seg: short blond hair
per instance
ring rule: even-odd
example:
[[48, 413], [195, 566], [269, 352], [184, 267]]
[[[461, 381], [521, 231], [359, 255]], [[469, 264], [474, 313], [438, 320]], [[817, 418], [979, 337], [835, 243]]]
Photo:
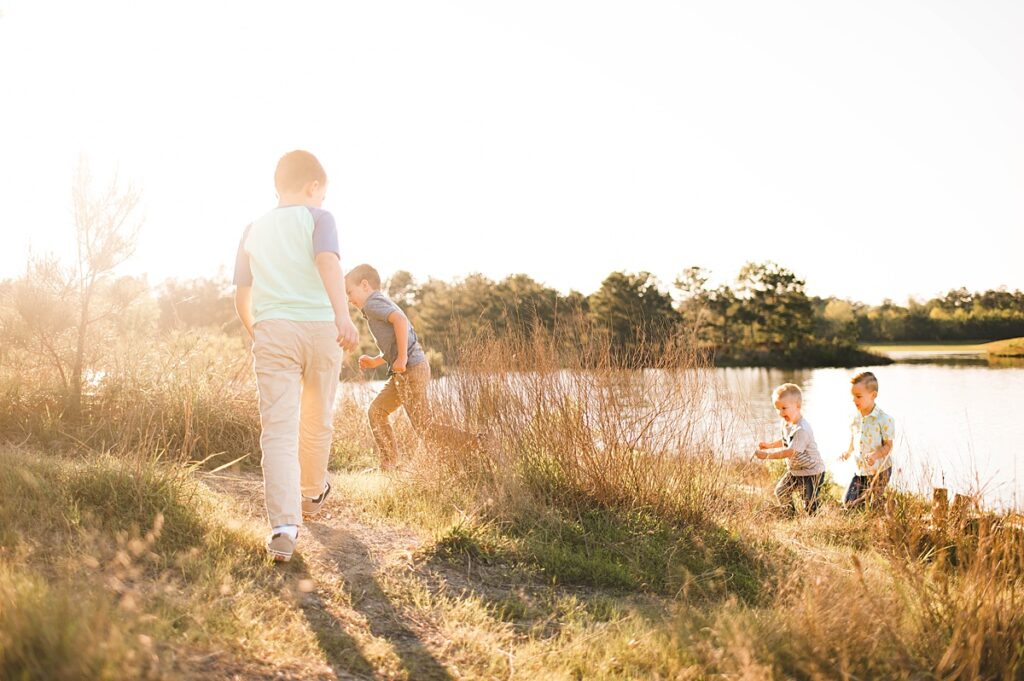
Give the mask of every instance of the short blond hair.
[[851, 379], [851, 386], [862, 385], [870, 391], [878, 392], [878, 381], [876, 376], [872, 372], [866, 371], [858, 374]]
[[791, 383], [786, 383], [776, 387], [772, 394], [774, 403], [784, 398], [791, 398], [795, 399], [797, 403], [802, 404], [802, 391], [798, 385]]

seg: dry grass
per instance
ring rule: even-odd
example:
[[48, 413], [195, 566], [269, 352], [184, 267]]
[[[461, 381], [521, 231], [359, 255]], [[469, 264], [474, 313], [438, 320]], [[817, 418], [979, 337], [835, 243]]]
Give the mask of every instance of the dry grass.
[[[770, 514], [772, 477], [763, 467], [729, 460], [723, 447], [730, 426], [708, 411], [716, 389], [706, 365], [682, 343], [662, 351], [660, 367], [633, 371], [585, 333], [571, 352], [540, 332], [519, 340], [478, 340], [433, 394], [437, 419], [480, 433], [479, 443], [420, 441], [403, 421], [398, 433], [408, 458], [398, 474], [366, 472], [374, 457], [360, 401], [342, 399], [332, 461], [341, 503], [357, 507], [369, 528], [407, 524], [424, 539], [407, 560], [380, 563], [372, 577], [375, 608], [404, 623], [394, 641], [375, 629], [374, 615], [352, 616], [361, 596], [323, 565], [271, 570], [260, 550], [260, 526], [235, 507], [246, 498], [212, 493], [178, 457], [221, 462], [258, 451], [258, 419], [247, 357], [240, 347], [214, 338], [178, 338], [110, 369], [86, 399], [85, 421], [72, 427], [61, 419], [59, 401], [29, 377], [7, 375], [2, 434], [69, 451], [67, 457], [10, 447], [0, 452], [0, 678], [101, 678], [199, 676], [207, 665], [249, 676], [277, 669], [294, 678], [318, 678], [329, 661], [335, 670], [385, 678], [465, 678], [1023, 679], [1024, 663], [1024, 531], [1017, 517], [968, 515], [934, 526], [926, 500], [895, 494], [882, 512], [846, 514], [829, 504], [818, 516], [784, 520]], [[397, 653], [409, 631], [418, 632], [434, 668]], [[310, 607], [296, 585], [309, 571], [317, 580], [316, 603]]]
[[297, 602], [299, 597], [292, 572], [274, 572], [263, 553], [258, 530], [231, 511], [230, 501], [210, 492], [187, 470], [150, 461], [103, 456], [72, 460], [25, 449], [5, 449], [0, 454], [0, 679], [103, 679], [188, 677], [209, 653], [255, 661], [274, 660], [274, 666], [307, 666], [323, 656]]

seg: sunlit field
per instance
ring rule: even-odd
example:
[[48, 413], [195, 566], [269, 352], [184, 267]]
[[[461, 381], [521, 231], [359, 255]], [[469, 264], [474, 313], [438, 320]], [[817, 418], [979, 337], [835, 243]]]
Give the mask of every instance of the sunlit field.
[[378, 675], [384, 678], [702, 678], [733, 674], [747, 678], [1020, 678], [1024, 663], [1024, 534], [1019, 517], [980, 513], [968, 503], [945, 509], [920, 498], [894, 492], [877, 511], [841, 512], [835, 488], [818, 516], [787, 519], [775, 511], [770, 492], [778, 471], [740, 459], [723, 447], [730, 424], [707, 410], [706, 394], [716, 389], [706, 359], [682, 336], [659, 350], [656, 366], [663, 377], [656, 389], [598, 339], [577, 332], [578, 345], [568, 348], [543, 331], [519, 338], [477, 338], [467, 345], [433, 406], [437, 414], [481, 434], [479, 448], [421, 442], [406, 424], [399, 431], [405, 459], [396, 473], [379, 473], [364, 415], [350, 399], [339, 404], [332, 463], [338, 493], [328, 517], [309, 524], [297, 561], [277, 568], [263, 555], [256, 402], [249, 353], [237, 334], [211, 330], [156, 334], [140, 309], [138, 322], [92, 345], [91, 376], [72, 414], [58, 370], [28, 347], [3, 353], [0, 488], [0, 672], [2, 678], [220, 678], [279, 675], [299, 679]]
[[[1024, 3], [888, 2], [334, 2], [268, 3], [0, 0], [0, 681], [888, 681], [1024, 681], [1024, 228]], [[858, 506], [857, 484], [892, 478]]]

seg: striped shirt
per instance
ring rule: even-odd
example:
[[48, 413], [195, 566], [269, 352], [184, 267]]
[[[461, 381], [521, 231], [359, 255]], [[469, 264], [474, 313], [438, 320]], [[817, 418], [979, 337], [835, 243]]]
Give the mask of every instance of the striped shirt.
[[814, 438], [813, 432], [806, 418], [802, 417], [795, 425], [782, 421], [782, 441], [787, 449], [792, 449], [795, 453], [787, 459], [788, 470], [791, 475], [798, 476], [818, 475], [825, 471], [825, 467]]

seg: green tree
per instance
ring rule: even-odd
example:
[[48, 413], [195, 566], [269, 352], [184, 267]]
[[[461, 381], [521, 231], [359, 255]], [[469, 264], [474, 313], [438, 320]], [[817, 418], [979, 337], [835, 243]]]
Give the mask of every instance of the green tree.
[[767, 345], [777, 350], [792, 350], [811, 337], [814, 323], [811, 303], [805, 292], [805, 282], [790, 271], [772, 262], [760, 263], [749, 263], [742, 268], [737, 279], [737, 287], [744, 302], [742, 306], [744, 321], [748, 323], [749, 341], [756, 345]]
[[676, 329], [680, 321], [679, 313], [674, 309], [671, 296], [659, 289], [657, 280], [648, 272], [633, 273], [615, 272], [605, 278], [599, 290], [589, 297], [589, 318], [596, 329], [607, 336], [613, 351], [623, 360], [648, 361], [650, 353]]

